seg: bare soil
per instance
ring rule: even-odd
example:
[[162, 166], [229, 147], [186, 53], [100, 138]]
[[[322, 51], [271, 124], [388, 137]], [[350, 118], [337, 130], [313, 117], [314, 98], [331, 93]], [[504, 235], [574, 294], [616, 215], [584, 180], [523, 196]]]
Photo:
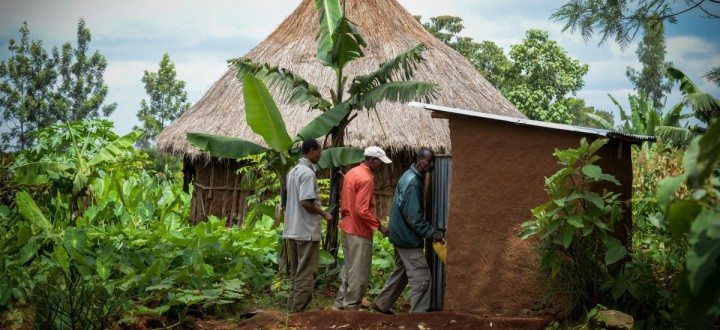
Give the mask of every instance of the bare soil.
[[[547, 317], [537, 316], [517, 318], [509, 317], [483, 317], [475, 315], [452, 312], [432, 312], [421, 314], [409, 314], [387, 315], [372, 312], [358, 311], [343, 311], [321, 310], [288, 315], [273, 311], [262, 312], [250, 318], [229, 327], [218, 327], [218, 323], [213, 328], [229, 329], [233, 328], [246, 329], [421, 329], [539, 329], [543, 329], [551, 320]], [[199, 328], [208, 328], [199, 325]]]

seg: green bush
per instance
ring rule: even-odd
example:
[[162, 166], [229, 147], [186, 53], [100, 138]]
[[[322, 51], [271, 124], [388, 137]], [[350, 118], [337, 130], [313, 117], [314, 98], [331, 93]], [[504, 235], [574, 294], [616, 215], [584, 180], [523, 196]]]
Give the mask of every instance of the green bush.
[[[41, 132], [35, 148], [19, 155], [12, 167], [21, 189], [14, 197], [12, 204], [0, 207], [0, 225], [2, 236], [0, 243], [0, 313], [15, 306], [34, 306], [36, 325], [42, 327], [104, 327], [109, 320], [145, 314], [166, 314], [182, 316], [189, 311], [204, 313], [224, 305], [243, 303], [249, 299], [251, 292], [258, 292], [269, 286], [277, 271], [276, 256], [281, 228], [274, 226], [274, 218], [262, 215], [253, 227], [227, 228], [224, 221], [217, 218], [195, 225], [188, 222], [190, 196], [182, 191], [180, 179], [144, 170], [148, 156], [132, 148], [136, 133], [117, 138], [103, 121], [88, 121], [62, 126], [55, 126]], [[24, 189], [37, 186], [42, 192], [32, 195]]]
[[621, 216], [621, 206], [618, 194], [605, 191], [601, 194], [590, 190], [590, 185], [605, 182], [619, 185], [618, 181], [612, 176], [602, 172], [601, 168], [593, 164], [601, 158], [594, 153], [608, 142], [604, 139], [597, 140], [590, 145], [583, 138], [578, 148], [553, 152], [563, 168], [544, 181], [549, 201], [532, 210], [532, 220], [523, 223], [520, 238], [525, 239], [532, 236], [540, 237], [541, 266], [544, 273], [550, 276], [551, 284], [548, 295], [558, 295], [567, 302], [567, 313], [576, 316], [595, 305], [599, 301], [604, 301], [622, 294], [626, 288], [623, 281], [617, 281], [618, 276], [622, 276], [622, 263], [617, 263], [627, 255], [626, 249], [620, 241], [612, 236], [615, 225]]

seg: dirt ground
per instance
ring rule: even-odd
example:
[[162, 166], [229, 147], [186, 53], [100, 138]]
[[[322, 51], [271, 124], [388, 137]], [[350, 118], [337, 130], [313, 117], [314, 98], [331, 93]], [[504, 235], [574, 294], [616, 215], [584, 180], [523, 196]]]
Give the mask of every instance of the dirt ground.
[[236, 324], [197, 323], [197, 327], [203, 329], [325, 329], [469, 329], [542, 329], [549, 324], [550, 320], [546, 317], [526, 317], [520, 318], [498, 317], [482, 317], [474, 315], [451, 312], [433, 312], [422, 314], [409, 314], [387, 315], [372, 312], [356, 311], [342, 311], [322, 310], [289, 315], [274, 311], [261, 312]]

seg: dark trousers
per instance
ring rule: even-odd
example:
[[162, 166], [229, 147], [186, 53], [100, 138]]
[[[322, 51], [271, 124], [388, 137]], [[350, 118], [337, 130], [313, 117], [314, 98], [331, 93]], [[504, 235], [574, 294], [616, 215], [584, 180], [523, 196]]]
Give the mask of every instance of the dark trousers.
[[290, 266], [291, 286], [291, 291], [287, 306], [290, 313], [295, 313], [305, 310], [309, 304], [311, 300], [314, 288], [315, 276], [318, 267], [319, 253], [319, 241], [301, 241], [290, 239], [285, 239], [288, 246], [288, 250]]

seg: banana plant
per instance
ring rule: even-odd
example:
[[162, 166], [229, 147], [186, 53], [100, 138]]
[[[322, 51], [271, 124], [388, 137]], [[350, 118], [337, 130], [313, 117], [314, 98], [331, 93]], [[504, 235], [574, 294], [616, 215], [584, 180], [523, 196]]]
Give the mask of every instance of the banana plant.
[[628, 112], [612, 95], [608, 94], [613, 103], [618, 107], [622, 124], [621, 129], [624, 133], [657, 136], [659, 139], [677, 146], [686, 146], [695, 134], [687, 128], [681, 126], [681, 121], [693, 116], [690, 114], [681, 114], [684, 105], [681, 101], [666, 112], [654, 109], [653, 102], [643, 92], [638, 95], [628, 95], [630, 107]]
[[673, 67], [668, 67], [667, 74], [670, 78], [676, 81], [680, 84], [680, 90], [684, 97], [684, 103], [689, 103], [695, 112], [697, 118], [707, 125], [715, 118], [720, 118], [720, 100], [719, 100], [708, 93], [701, 91], [695, 83], [681, 71]]
[[[324, 112], [309, 123], [292, 139], [288, 133], [283, 119], [278, 107], [264, 82], [251, 74], [246, 74], [243, 78], [243, 95], [246, 106], [245, 110], [246, 120], [251, 129], [265, 141], [267, 147], [242, 139], [231, 137], [200, 133], [188, 133], [187, 138], [190, 143], [201, 150], [209, 152], [213, 156], [236, 159], [256, 154], [267, 153], [266, 157], [267, 161], [266, 165], [276, 173], [281, 182], [281, 189], [285, 189], [285, 180], [284, 175], [295, 163], [288, 160], [295, 159], [299, 156], [297, 150], [293, 150], [293, 145], [306, 139], [317, 138], [324, 136], [341, 121], [348, 109], [340, 105]], [[355, 148], [349, 149], [339, 149], [331, 148], [323, 151], [320, 164], [326, 166], [335, 164], [346, 165], [362, 162], [362, 149]]]
[[17, 183], [27, 185], [42, 185], [50, 183], [57, 193], [70, 196], [70, 213], [75, 216], [79, 207], [82, 207], [81, 199], [85, 196], [89, 183], [106, 171], [110, 171], [115, 164], [133, 155], [133, 146], [135, 142], [142, 134], [140, 130], [133, 131], [119, 138], [111, 132], [112, 123], [100, 120], [54, 125], [39, 132], [39, 140], [50, 141], [48, 145], [40, 144], [22, 153], [18, 158], [13, 166], [14, 178]]
[[[382, 63], [376, 71], [349, 79], [344, 73], [346, 66], [354, 60], [364, 56], [363, 49], [366, 43], [356, 26], [346, 16], [343, 8], [338, 0], [315, 0], [315, 9], [320, 12], [320, 24], [316, 57], [325, 65], [333, 69], [336, 80], [329, 99], [323, 96], [317, 87], [288, 70], [265, 63], [257, 63], [248, 58], [238, 58], [229, 60], [229, 64], [237, 73], [239, 77], [251, 74], [280, 90], [286, 103], [295, 104], [304, 104], [323, 113], [335, 112], [340, 119], [329, 131], [332, 150], [344, 146], [345, 128], [361, 111], [373, 111], [379, 116], [375, 107], [380, 101], [403, 102], [422, 100], [428, 103], [435, 95], [437, 86], [432, 83], [412, 80], [415, 70], [423, 59], [422, 54], [426, 45], [420, 44]], [[331, 161], [322, 158], [320, 163], [324, 166], [331, 166], [330, 204], [336, 204], [339, 200], [339, 165], [344, 165], [335, 158]], [[333, 219], [329, 224], [324, 248], [336, 256], [338, 243], [336, 226], [338, 219], [337, 209], [333, 213]], [[338, 149], [338, 155], [353, 153], [346, 149]]]

